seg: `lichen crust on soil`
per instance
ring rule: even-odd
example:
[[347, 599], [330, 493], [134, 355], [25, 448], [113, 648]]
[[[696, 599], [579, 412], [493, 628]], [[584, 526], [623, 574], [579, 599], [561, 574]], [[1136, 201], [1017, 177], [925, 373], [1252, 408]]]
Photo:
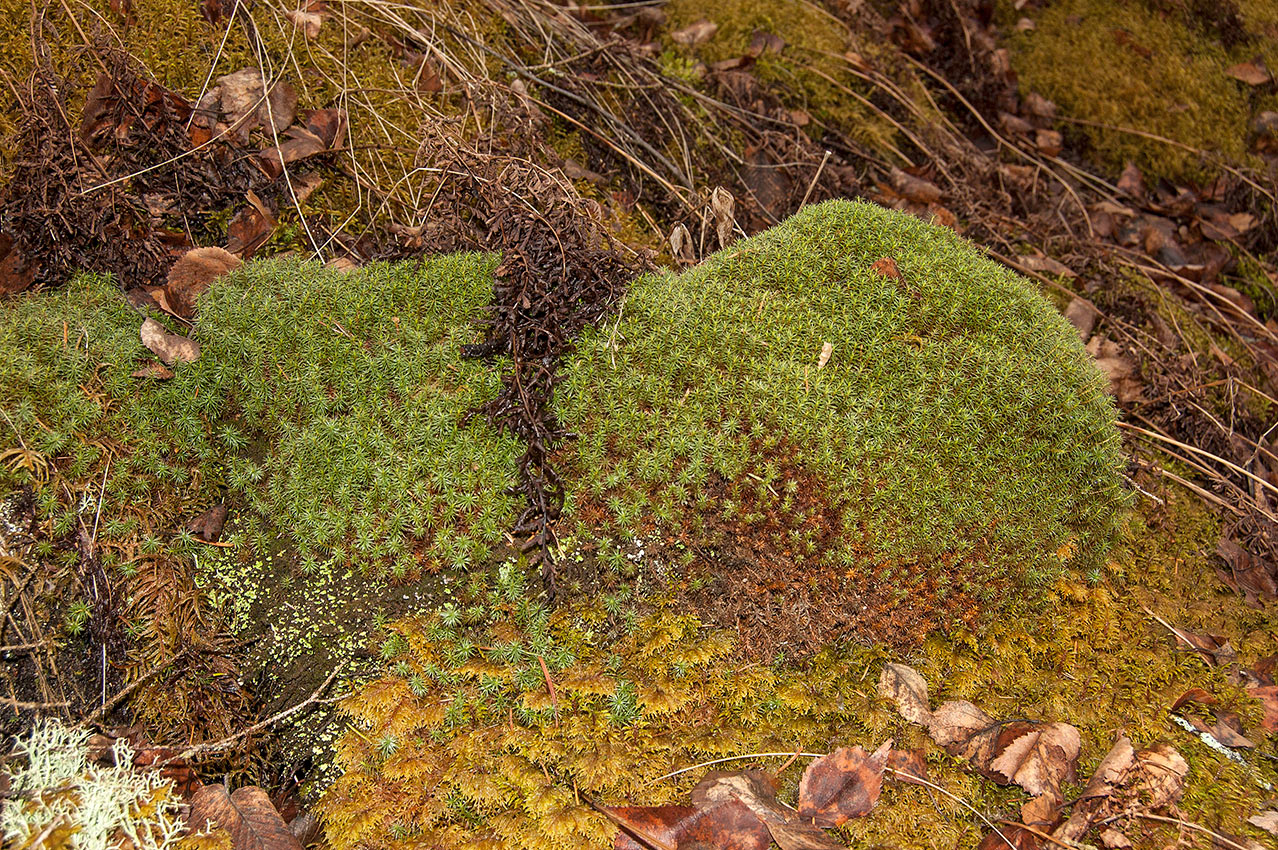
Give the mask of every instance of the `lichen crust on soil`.
[[[639, 536], [671, 551], [687, 598], [716, 610], [720, 622], [749, 632], [798, 631], [790, 645], [758, 649], [811, 649], [842, 633], [915, 644], [931, 629], [1025, 609], [1066, 572], [1087, 575], [1104, 561], [1126, 500], [1114, 406], [1074, 331], [1034, 288], [946, 229], [868, 203], [833, 201], [807, 208], [778, 227], [730, 246], [692, 270], [646, 276], [634, 284], [615, 319], [584, 336], [556, 397], [560, 417], [579, 436], [562, 454], [570, 474], [569, 510], [580, 540], [615, 560], [615, 542]], [[818, 361], [826, 343], [834, 347], [824, 367]]]

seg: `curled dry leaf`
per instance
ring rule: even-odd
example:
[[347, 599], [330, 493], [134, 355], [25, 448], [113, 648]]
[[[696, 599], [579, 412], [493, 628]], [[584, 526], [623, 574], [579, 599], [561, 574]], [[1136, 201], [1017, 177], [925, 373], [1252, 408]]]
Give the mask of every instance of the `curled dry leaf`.
[[669, 237], [669, 243], [672, 255], [675, 259], [688, 260], [692, 259], [692, 239], [688, 228], [680, 222], [672, 230]]
[[867, 755], [861, 747], [841, 748], [811, 763], [804, 773], [800, 783], [798, 812], [803, 818], [823, 827], [837, 826], [854, 817], [864, 816], [872, 810], [880, 794], [884, 769], [887, 763], [892, 743], [890, 738], [872, 754]]
[[194, 317], [197, 300], [209, 287], [216, 278], [240, 266], [240, 259], [224, 249], [216, 247], [194, 248], [179, 258], [169, 270], [165, 290], [168, 305], [175, 314], [187, 319]]
[[153, 361], [131, 373], [131, 377], [140, 378], [153, 378], [157, 380], [167, 380], [173, 377], [174, 373], [161, 363]]
[[224, 784], [202, 786], [191, 798], [189, 824], [192, 832], [198, 832], [214, 824], [230, 832], [234, 850], [302, 850], [302, 846], [290, 830], [271, 802], [265, 791], [255, 786], [242, 787], [229, 794]]
[[296, 28], [300, 30], [306, 39], [313, 39], [318, 37], [323, 22], [321, 16], [313, 12], [299, 10], [285, 11], [284, 15]]
[[141, 326], [140, 335], [142, 343], [169, 366], [179, 361], [192, 362], [200, 357], [200, 347], [198, 343], [186, 337], [170, 333], [158, 322], [148, 317]]
[[824, 342], [818, 359], [818, 369], [823, 369], [827, 364], [833, 352], [834, 348], [833, 344], [829, 342]]
[[[878, 684], [879, 695], [894, 702], [900, 715], [909, 722], [927, 726], [932, 714], [929, 705], [929, 695], [927, 683], [917, 671], [906, 665], [890, 663], [884, 665]], [[880, 263], [891, 263], [895, 273], [895, 264], [889, 257], [877, 262], [874, 267], [877, 272]], [[894, 275], [899, 278], [899, 271]]]
[[729, 191], [722, 187], [716, 187], [712, 193], [710, 204], [710, 209], [715, 221], [716, 231], [721, 248], [727, 246], [732, 240], [736, 222], [734, 217], [735, 199]]

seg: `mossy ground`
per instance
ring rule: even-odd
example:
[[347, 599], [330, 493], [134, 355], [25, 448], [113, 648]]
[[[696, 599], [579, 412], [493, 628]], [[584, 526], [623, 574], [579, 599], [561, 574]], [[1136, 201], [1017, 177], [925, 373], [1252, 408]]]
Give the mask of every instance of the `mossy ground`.
[[1189, 148], [1206, 151], [1234, 164], [1246, 163], [1249, 125], [1258, 112], [1278, 108], [1278, 95], [1269, 87], [1252, 87], [1224, 74], [1227, 67], [1260, 56], [1271, 69], [1278, 66], [1278, 13], [1270, 0], [1241, 0], [1237, 3], [1205, 4], [1143, 0], [1067, 0], [1016, 12], [1011, 2], [1000, 3], [1000, 18], [1010, 28], [1019, 18], [1030, 17], [1035, 27], [1009, 36], [1008, 44], [1022, 94], [1034, 91], [1057, 103], [1063, 115], [1108, 126], [1065, 126], [1070, 135], [1087, 140], [1097, 160], [1117, 173], [1131, 160], [1150, 175], [1175, 180], [1201, 179], [1213, 171], [1199, 154], [1123, 130], [1163, 136]]
[[[184, 564], [194, 552], [210, 577], [201, 603], [230, 618], [245, 599], [247, 620], [281, 628], [260, 666], [280, 676], [317, 658], [351, 653], [380, 618], [373, 595], [345, 596], [351, 583], [388, 595], [382, 615], [414, 611], [379, 648], [392, 670], [345, 703], [358, 723], [337, 749], [344, 776], [322, 804], [335, 845], [406, 846], [436, 831], [449, 847], [488, 837], [521, 847], [600, 846], [612, 832], [573, 798], [574, 785], [612, 801], [671, 802], [696, 778], [654, 783], [665, 772], [722, 756], [876, 744], [888, 735], [923, 744], [872, 692], [890, 633], [830, 645], [799, 660], [744, 661], [739, 644], [689, 611], [678, 582], [589, 594], [552, 614], [539, 605], [519, 561], [490, 556], [512, 511], [505, 495], [517, 447], [462, 414], [496, 390], [497, 367], [458, 357], [490, 295], [493, 256], [457, 255], [418, 266], [374, 266], [350, 276], [295, 262], [253, 264], [218, 283], [202, 303], [197, 329], [205, 354], [163, 384], [130, 376], [147, 357], [136, 336], [140, 319], [100, 277], [0, 306], [0, 391], [15, 433], [50, 460], [72, 495], [40, 487], [41, 513], [51, 532], [70, 532], [105, 474], [103, 558], [124, 580], [144, 553]], [[801, 569], [830, 554], [803, 536], [828, 521], [854, 536], [856, 558], [879, 546], [907, 573], [944, 564], [942, 534], [983, 557], [956, 559], [944, 573], [984, 582], [993, 569], [1036, 588], [1032, 616], [1017, 599], [985, 599], [978, 631], [951, 624], [908, 653], [941, 698], [971, 698], [998, 716], [1028, 715], [1080, 725], [1092, 765], [1120, 726], [1144, 744], [1174, 734], [1164, 708], [1188, 686], [1211, 688], [1254, 721], [1255, 708], [1136, 613], [1140, 601], [1174, 623], [1228, 634], [1244, 658], [1274, 652], [1272, 612], [1254, 612], [1202, 582], [1216, 531], [1210, 518], [1172, 492], [1167, 510], [1143, 504], [1125, 551], [1105, 555], [1120, 515], [1110, 408], [1071, 331], [1023, 282], [988, 265], [951, 233], [863, 205], [813, 207], [789, 227], [736, 245], [680, 278], [658, 273], [637, 283], [617, 319], [582, 341], [561, 396], [561, 413], [583, 436], [562, 457], [578, 476], [565, 555], [585, 550], [614, 575], [679, 575], [678, 540], [658, 553], [633, 547], [685, 512], [695, 518], [680, 534], [722, 533], [725, 507], [795, 517], [813, 494], [840, 509], [766, 529]], [[857, 847], [890, 837], [910, 847], [972, 846], [981, 830], [965, 812], [918, 789], [894, 788], [872, 817], [848, 827]], [[1240, 833], [1255, 788], [1252, 774], [1182, 738], [1194, 771], [1187, 804], [1193, 817]], [[243, 520], [220, 559], [177, 531], [181, 519], [227, 495]], [[1012, 813], [1020, 796], [965, 775], [935, 749], [928, 759], [945, 786], [984, 810]], [[407, 575], [438, 567], [441, 579], [415, 600], [362, 575]], [[1093, 486], [1090, 517], [1038, 478], [1060, 490]], [[268, 615], [304, 598], [317, 621]], [[979, 459], [957, 449], [959, 430], [980, 432]], [[902, 280], [869, 271], [885, 255], [896, 259]], [[1061, 547], [1093, 566], [1062, 572]], [[823, 341], [837, 345], [825, 370], [814, 366]], [[998, 535], [979, 520], [1005, 510]], [[75, 553], [50, 546], [41, 556], [69, 561]], [[451, 575], [454, 601], [436, 591]], [[1194, 599], [1191, 623], [1177, 610]]]

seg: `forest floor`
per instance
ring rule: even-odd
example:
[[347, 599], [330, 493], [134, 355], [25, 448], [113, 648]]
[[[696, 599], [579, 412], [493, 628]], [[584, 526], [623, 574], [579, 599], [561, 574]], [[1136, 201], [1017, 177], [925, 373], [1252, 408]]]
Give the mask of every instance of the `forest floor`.
[[[2, 0], [0, 268], [0, 729], [21, 739], [44, 717], [93, 733], [92, 746], [130, 741], [138, 771], [161, 766], [188, 827], [211, 819], [228, 828], [186, 846], [431, 846], [822, 847], [1268, 847], [1278, 835], [1278, 89], [1278, 12], [1265, 0], [1204, 4], [1188, 0], [642, 0], [630, 3], [132, 0], [36, 4]], [[657, 535], [644, 517], [612, 548], [574, 538], [563, 511], [569, 436], [552, 414], [557, 365], [584, 334], [620, 324], [626, 287], [652, 269], [684, 270], [820, 201], [859, 197], [953, 230], [1036, 285], [1069, 321], [1106, 377], [1119, 412], [1129, 498], [1115, 548], [1094, 571], [1061, 577], [1035, 612], [990, 619], [969, 598], [935, 607], [866, 584], [852, 602], [773, 568], [784, 554], [723, 524], [707, 548]], [[320, 475], [286, 492], [287, 471], [324, 465], [269, 430], [272, 377], [187, 367], [251, 338], [262, 357], [379, 358], [372, 333], [416, 334], [467, 356], [431, 388], [456, 412], [442, 427], [463, 449], [412, 456], [473, 486], [453, 525], [404, 549], [379, 545], [403, 482], [360, 459], [358, 492]], [[389, 312], [412, 285], [377, 264], [481, 251], [431, 267], [441, 280], [499, 279], [493, 308], [475, 313], [466, 332]], [[224, 273], [269, 258], [318, 258], [317, 295], [280, 293], [292, 312], [270, 317], [209, 290]], [[445, 356], [423, 345], [377, 388], [398, 399]], [[368, 309], [342, 301], [342, 275], [368, 273], [385, 294]], [[24, 846], [74, 846], [56, 820]], [[346, 404], [340, 371], [321, 365], [328, 401]], [[3, 780], [0, 793], [33, 811], [41, 796]], [[802, 470], [781, 470], [805, 498], [816, 492]], [[369, 516], [329, 538], [334, 514]], [[487, 422], [496, 437], [469, 437], [460, 420]], [[518, 473], [489, 475], [494, 456]], [[0, 778], [22, 771], [15, 749]], [[341, 497], [306, 509], [318, 491]]]

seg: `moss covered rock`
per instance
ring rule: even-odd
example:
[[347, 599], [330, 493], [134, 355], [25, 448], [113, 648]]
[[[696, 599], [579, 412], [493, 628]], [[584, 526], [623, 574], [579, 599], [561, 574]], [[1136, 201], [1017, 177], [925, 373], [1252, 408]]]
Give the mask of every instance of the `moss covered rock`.
[[[951, 231], [871, 204], [833, 201], [807, 208], [780, 226], [728, 248], [688, 272], [652, 274], [634, 283], [618, 319], [584, 338], [557, 395], [560, 416], [580, 436], [568, 450], [571, 508], [584, 534], [622, 539], [647, 531], [696, 551], [717, 596], [747, 595], [764, 587], [775, 593], [833, 594], [840, 609], [826, 625], [838, 631], [879, 631], [907, 611], [918, 630], [973, 616], [988, 602], [1005, 611], [1033, 599], [1066, 569], [1092, 570], [1106, 557], [1124, 499], [1114, 406], [1074, 331], [1028, 282], [989, 260]], [[819, 359], [826, 343], [834, 349], [823, 367]]]

